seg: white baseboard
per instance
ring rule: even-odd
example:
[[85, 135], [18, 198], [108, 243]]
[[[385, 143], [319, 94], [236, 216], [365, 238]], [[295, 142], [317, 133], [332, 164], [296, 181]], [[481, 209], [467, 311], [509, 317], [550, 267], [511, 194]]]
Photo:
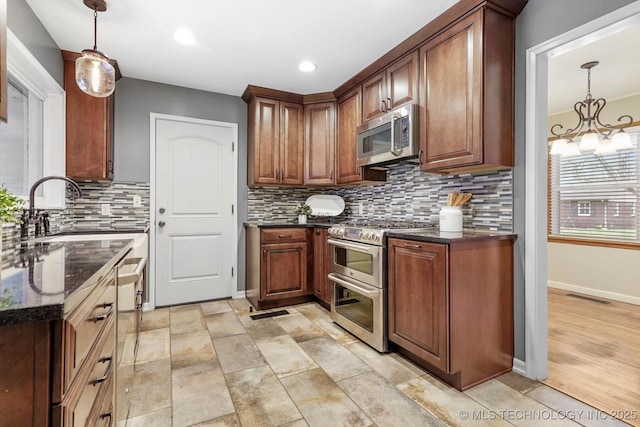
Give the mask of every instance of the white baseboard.
[[515, 358], [513, 360], [513, 364], [512, 371], [516, 373], [523, 376], [526, 376], [526, 366], [525, 362], [519, 359]]
[[628, 295], [605, 291], [566, 283], [548, 280], [548, 287], [553, 288], [560, 289], [573, 292], [587, 295], [636, 305], [640, 305], [640, 297], [636, 297]]
[[241, 299], [246, 298], [246, 292], [244, 291], [235, 291], [232, 297], [232, 299]]

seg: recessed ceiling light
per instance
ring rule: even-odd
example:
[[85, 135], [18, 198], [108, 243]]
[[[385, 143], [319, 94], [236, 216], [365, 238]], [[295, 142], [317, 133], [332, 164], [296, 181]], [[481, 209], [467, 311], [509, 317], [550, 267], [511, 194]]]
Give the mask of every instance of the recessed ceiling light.
[[196, 40], [194, 36], [191, 32], [187, 30], [182, 29], [177, 31], [174, 34], [174, 40], [175, 40], [179, 43], [186, 45], [192, 45], [196, 43]]
[[304, 61], [306, 62], [302, 62], [299, 66], [299, 69], [304, 72], [310, 72], [315, 70], [316, 69], [316, 65], [308, 61]]

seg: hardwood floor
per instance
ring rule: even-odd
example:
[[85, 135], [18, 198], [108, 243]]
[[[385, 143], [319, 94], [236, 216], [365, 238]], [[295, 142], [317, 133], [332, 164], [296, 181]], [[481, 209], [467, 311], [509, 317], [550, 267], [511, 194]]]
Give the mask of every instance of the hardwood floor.
[[583, 402], [614, 415], [635, 426], [640, 426], [640, 306], [613, 301], [609, 305], [570, 296], [568, 291], [548, 288], [548, 343], [549, 351], [548, 378], [544, 383]]

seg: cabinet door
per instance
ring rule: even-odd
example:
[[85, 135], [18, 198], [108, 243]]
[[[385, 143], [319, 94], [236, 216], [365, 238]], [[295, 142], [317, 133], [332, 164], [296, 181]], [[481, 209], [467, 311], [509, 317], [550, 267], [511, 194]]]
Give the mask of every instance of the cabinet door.
[[321, 300], [325, 301], [325, 295], [324, 291], [325, 287], [324, 284], [326, 280], [325, 267], [325, 247], [327, 235], [326, 229], [320, 228], [315, 228], [313, 236], [313, 263], [314, 273], [313, 275], [314, 279], [313, 283], [314, 295]]
[[307, 243], [284, 243], [282, 244], [276, 244], [262, 245], [261, 280], [262, 284], [261, 289], [261, 300], [276, 300], [307, 295]]
[[66, 94], [66, 176], [77, 179], [85, 179], [108, 180], [113, 178], [113, 122], [114, 94], [104, 98], [93, 97], [86, 94], [78, 88], [75, 78], [75, 59], [81, 55], [74, 52], [62, 51], [64, 63], [64, 87]]
[[449, 367], [448, 347], [449, 343], [447, 284], [446, 263], [447, 249], [446, 245], [410, 241], [399, 239], [388, 239], [388, 296], [389, 340], [444, 371], [448, 371]]
[[405, 104], [418, 101], [418, 73], [419, 69], [418, 54], [418, 50], [391, 65], [387, 69], [386, 74], [387, 92], [388, 96], [387, 103], [387, 109], [393, 109]]
[[387, 98], [386, 81], [386, 75], [385, 71], [382, 71], [365, 82], [362, 86], [362, 117], [364, 122], [382, 115], [386, 110], [384, 107], [388, 101]]
[[337, 102], [337, 132], [336, 151], [337, 155], [336, 164], [337, 168], [336, 177], [338, 184], [361, 181], [361, 168], [356, 165], [357, 157], [357, 127], [362, 124], [361, 115], [361, 88], [359, 87], [348, 93]]
[[305, 105], [305, 180], [305, 184], [314, 185], [328, 185], [334, 183], [334, 159], [335, 137], [335, 102], [324, 102], [315, 104]]
[[293, 103], [282, 102], [280, 109], [281, 132], [280, 137], [280, 170], [277, 174], [281, 183], [290, 185], [297, 184], [303, 184], [304, 144], [304, 111], [302, 105]]
[[331, 271], [333, 261], [332, 259], [333, 253], [330, 246], [328, 242], [328, 232], [325, 228], [323, 231], [324, 235], [323, 239], [324, 245], [324, 262], [323, 285], [324, 301], [330, 306], [334, 296], [334, 287], [333, 282], [327, 277]]
[[279, 182], [279, 154], [280, 121], [279, 117], [280, 109], [280, 102], [268, 99], [255, 97], [251, 100], [249, 111], [249, 150], [248, 154], [249, 184], [275, 184]]
[[430, 171], [477, 164], [483, 162], [483, 148], [481, 144], [482, 117], [481, 113], [482, 99], [482, 10], [462, 20], [420, 48], [420, 137], [421, 149], [424, 153], [424, 161], [421, 165], [421, 170]]

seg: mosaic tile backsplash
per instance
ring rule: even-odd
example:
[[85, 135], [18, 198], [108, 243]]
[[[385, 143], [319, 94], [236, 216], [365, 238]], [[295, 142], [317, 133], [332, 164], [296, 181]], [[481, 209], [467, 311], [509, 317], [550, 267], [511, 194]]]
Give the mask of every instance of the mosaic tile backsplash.
[[296, 215], [291, 211], [297, 204], [304, 201], [312, 194], [333, 194], [341, 196], [345, 201], [345, 212], [332, 221], [363, 219], [422, 222], [438, 224], [440, 207], [446, 205], [447, 195], [454, 190], [461, 192], [472, 192], [473, 198], [463, 206], [463, 227], [496, 231], [513, 231], [513, 185], [512, 170], [481, 174], [437, 175], [420, 172], [417, 166], [411, 163], [401, 163], [389, 167], [386, 183], [348, 188], [327, 189], [254, 187], [248, 189], [248, 220], [266, 222], [295, 221]]
[[[67, 187], [67, 201], [65, 210], [50, 210], [51, 234], [74, 231], [119, 230], [143, 229], [149, 224], [149, 210], [150, 188], [148, 183], [127, 183], [92, 181], [76, 181], [83, 192], [83, 198], [78, 200], [75, 192]], [[3, 246], [11, 241], [20, 240], [20, 224], [2, 224], [2, 236]], [[111, 211], [111, 215], [102, 215], [101, 208], [102, 203], [109, 203]], [[133, 208], [133, 195], [141, 196], [141, 207]], [[33, 224], [30, 228], [30, 234], [35, 233]]]

